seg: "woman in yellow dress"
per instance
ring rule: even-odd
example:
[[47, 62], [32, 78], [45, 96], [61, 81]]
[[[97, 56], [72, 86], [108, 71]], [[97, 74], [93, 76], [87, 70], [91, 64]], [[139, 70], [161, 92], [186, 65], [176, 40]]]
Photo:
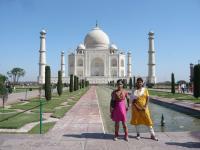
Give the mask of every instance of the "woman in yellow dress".
[[158, 141], [158, 139], [156, 137], [152, 126], [153, 126], [152, 120], [151, 119], [149, 110], [148, 106], [149, 100], [149, 94], [147, 88], [144, 88], [143, 85], [143, 79], [141, 78], [137, 78], [136, 89], [132, 95], [131, 94], [132, 106], [132, 115], [130, 123], [133, 125], [135, 125], [137, 134], [136, 138], [139, 140], [140, 138], [139, 125], [146, 125], [149, 129], [151, 135], [151, 139]]

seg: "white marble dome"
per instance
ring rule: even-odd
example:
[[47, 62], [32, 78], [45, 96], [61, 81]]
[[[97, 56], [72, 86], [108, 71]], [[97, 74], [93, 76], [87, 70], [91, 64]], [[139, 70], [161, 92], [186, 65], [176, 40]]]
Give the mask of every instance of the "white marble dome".
[[110, 49], [113, 50], [117, 50], [118, 49], [116, 45], [115, 44], [111, 44]]
[[98, 27], [93, 28], [87, 35], [86, 35], [84, 40], [84, 44], [87, 49], [108, 49], [110, 44], [110, 41], [108, 35], [102, 30]]

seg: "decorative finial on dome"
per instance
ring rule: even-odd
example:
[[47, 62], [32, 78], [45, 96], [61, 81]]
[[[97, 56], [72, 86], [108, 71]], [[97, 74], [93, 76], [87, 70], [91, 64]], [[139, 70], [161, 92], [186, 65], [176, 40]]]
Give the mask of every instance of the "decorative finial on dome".
[[98, 27], [98, 21], [96, 19], [96, 27]]

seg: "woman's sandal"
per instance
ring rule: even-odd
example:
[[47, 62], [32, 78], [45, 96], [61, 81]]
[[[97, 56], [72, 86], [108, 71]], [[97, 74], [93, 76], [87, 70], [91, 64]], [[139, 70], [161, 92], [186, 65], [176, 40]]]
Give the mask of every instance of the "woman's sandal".
[[157, 141], [158, 141], [158, 138], [153, 135], [151, 135], [151, 139]]
[[137, 134], [136, 139], [139, 140], [141, 139], [140, 134]]
[[126, 136], [125, 135], [124, 140], [128, 142], [129, 140], [128, 136]]
[[119, 140], [118, 139], [118, 137], [116, 136], [112, 139], [115, 141]]

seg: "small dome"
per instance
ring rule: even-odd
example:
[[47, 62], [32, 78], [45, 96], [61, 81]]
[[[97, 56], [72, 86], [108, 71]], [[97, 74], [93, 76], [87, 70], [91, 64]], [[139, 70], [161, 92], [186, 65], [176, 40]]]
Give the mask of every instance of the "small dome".
[[130, 50], [126, 53], [129, 55], [131, 55], [131, 51]]
[[116, 45], [115, 44], [111, 44], [110, 49], [113, 50], [117, 50], [118, 49]]
[[110, 44], [110, 41], [108, 35], [98, 27], [93, 28], [85, 37], [84, 42], [85, 47], [90, 49], [91, 48], [99, 48], [108, 49]]
[[46, 32], [43, 28], [43, 30], [41, 30], [40, 34], [46, 34]]
[[155, 32], [151, 31], [150, 30], [149, 35], [154, 35], [154, 33]]
[[80, 44], [77, 46], [77, 50], [81, 50], [85, 49], [85, 46], [83, 44]]

